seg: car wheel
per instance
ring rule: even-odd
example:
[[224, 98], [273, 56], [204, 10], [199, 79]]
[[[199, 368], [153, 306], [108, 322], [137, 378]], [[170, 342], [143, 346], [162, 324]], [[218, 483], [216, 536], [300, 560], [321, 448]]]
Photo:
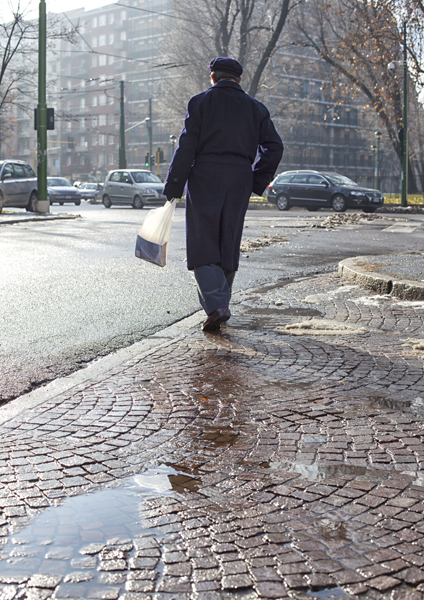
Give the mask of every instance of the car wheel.
[[30, 212], [34, 212], [36, 211], [36, 207], [35, 204], [37, 200], [37, 192], [35, 191], [33, 191], [30, 196], [29, 202], [28, 203], [26, 207], [26, 210]]
[[276, 202], [277, 208], [282, 211], [284, 211], [289, 210], [290, 206], [289, 200], [288, 197], [283, 194], [277, 197]]
[[59, 202], [59, 205], [62, 206], [63, 206], [64, 202]]
[[313, 212], [321, 210], [320, 209], [320, 207], [316, 206], [310, 206], [305, 208], [307, 208], [307, 211]]
[[337, 194], [332, 198], [331, 205], [332, 207], [335, 212], [345, 212], [347, 208], [347, 203], [346, 199], [343, 195], [339, 194]]
[[102, 201], [105, 208], [110, 208], [112, 205], [111, 201], [108, 195], [104, 195]]
[[375, 213], [375, 212], [377, 208], [378, 207], [366, 207], [362, 209], [364, 213]]
[[0, 192], [0, 213], [2, 213], [3, 207], [3, 196]]
[[140, 196], [136, 195], [134, 198], [133, 203], [133, 208], [138, 209], [142, 209], [144, 206], [144, 204]]
[[75, 205], [78, 206], [81, 204], [81, 200], [77, 200], [76, 202], [75, 200]]

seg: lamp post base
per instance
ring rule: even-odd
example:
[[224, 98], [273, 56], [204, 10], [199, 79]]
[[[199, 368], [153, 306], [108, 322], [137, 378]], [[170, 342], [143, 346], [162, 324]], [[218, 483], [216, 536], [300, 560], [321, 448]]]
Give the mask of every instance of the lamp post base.
[[40, 213], [49, 213], [50, 211], [50, 204], [49, 200], [37, 200], [35, 203], [35, 212]]

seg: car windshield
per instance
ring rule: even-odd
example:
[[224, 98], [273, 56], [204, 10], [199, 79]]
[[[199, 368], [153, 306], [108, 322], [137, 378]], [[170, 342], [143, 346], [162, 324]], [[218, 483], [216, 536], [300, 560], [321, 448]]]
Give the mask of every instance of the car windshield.
[[354, 186], [358, 186], [358, 184], [350, 179], [344, 176], [338, 174], [330, 173], [332, 174], [324, 173], [322, 174], [332, 183], [336, 185]]
[[71, 183], [66, 178], [54, 177], [50, 177], [46, 179], [49, 186], [62, 187], [71, 187]]
[[97, 189], [97, 185], [93, 183], [85, 183], [80, 186], [80, 188], [87, 189]]
[[132, 171], [131, 174], [135, 183], [162, 183], [161, 179], [153, 173], [144, 171]]

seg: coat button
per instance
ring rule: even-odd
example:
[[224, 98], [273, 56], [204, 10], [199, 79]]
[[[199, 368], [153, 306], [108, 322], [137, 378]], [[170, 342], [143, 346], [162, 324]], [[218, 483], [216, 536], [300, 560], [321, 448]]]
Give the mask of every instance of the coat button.
[[173, 180], [174, 183], [177, 183], [178, 182], [178, 178], [176, 177], [174, 177]]

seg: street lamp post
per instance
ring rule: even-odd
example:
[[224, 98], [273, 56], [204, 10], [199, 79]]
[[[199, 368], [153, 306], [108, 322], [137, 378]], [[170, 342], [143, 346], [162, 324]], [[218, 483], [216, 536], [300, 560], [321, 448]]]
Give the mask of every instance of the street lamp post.
[[[402, 126], [400, 139], [401, 143], [402, 181], [401, 192], [401, 203], [402, 207], [407, 207], [408, 175], [408, 124], [407, 120], [408, 116], [408, 112], [407, 65], [407, 53], [406, 32], [407, 34], [406, 22], [403, 22], [403, 107]], [[393, 61], [388, 64], [388, 69], [393, 71], [396, 67], [396, 61]]]
[[39, 35], [38, 94], [37, 117], [37, 200], [35, 204], [35, 210], [39, 213], [48, 213], [50, 204], [48, 199], [47, 190], [47, 115], [46, 92], [46, 4], [45, 0], [40, 0], [39, 7]]
[[175, 151], [175, 147], [176, 139], [177, 139], [175, 135], [170, 135], [169, 138], [171, 142], [172, 146], [172, 155], [171, 159], [173, 156]]
[[377, 142], [376, 148], [375, 161], [375, 184], [374, 184], [377, 189], [380, 189], [381, 185], [380, 176], [380, 143], [382, 135], [380, 131], [377, 130], [375, 133], [375, 137]]

